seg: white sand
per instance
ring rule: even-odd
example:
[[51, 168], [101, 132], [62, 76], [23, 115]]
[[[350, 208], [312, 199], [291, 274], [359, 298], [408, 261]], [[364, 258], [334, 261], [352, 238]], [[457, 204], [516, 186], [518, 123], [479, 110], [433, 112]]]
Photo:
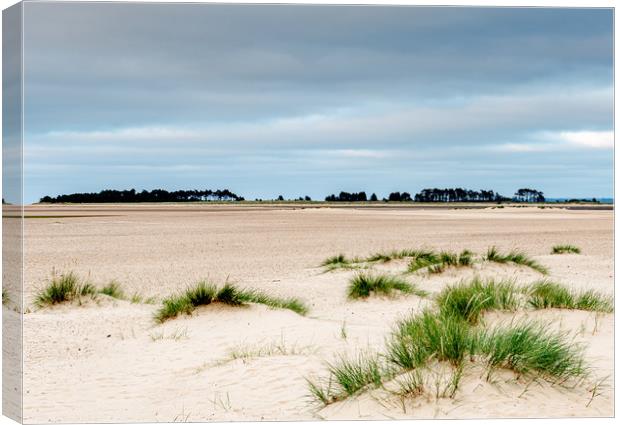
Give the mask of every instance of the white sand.
[[[29, 304], [36, 289], [44, 285], [53, 272], [74, 271], [100, 285], [116, 278], [127, 292], [161, 298], [204, 277], [220, 282], [227, 280], [282, 296], [299, 296], [311, 307], [307, 318], [286, 310], [270, 310], [260, 305], [234, 309], [218, 306], [201, 307], [195, 315], [155, 325], [152, 318], [157, 305], [133, 304], [100, 296], [100, 301], [33, 311], [25, 315], [24, 421], [29, 422], [65, 422], [337, 419], [608, 416], [613, 416], [613, 315], [553, 310], [526, 313], [563, 329], [588, 346], [586, 357], [593, 370], [589, 381], [571, 390], [541, 382], [526, 387], [507, 371], [488, 383], [474, 364], [467, 369], [456, 398], [435, 400], [425, 396], [404, 403], [380, 389], [323, 408], [311, 402], [305, 378], [325, 375], [325, 363], [344, 353], [381, 349], [395, 319], [432, 303], [414, 296], [348, 302], [345, 294], [347, 282], [354, 272], [325, 273], [316, 265], [332, 254], [364, 255], [383, 250], [421, 247], [456, 250], [467, 248], [481, 254], [492, 244], [503, 250], [521, 247], [551, 269], [551, 278], [575, 288], [590, 288], [611, 294], [613, 290], [613, 213], [609, 211], [567, 211], [558, 209], [512, 208], [485, 210], [302, 209], [290, 210], [211, 207], [119, 207], [89, 208], [39, 207], [33, 215], [97, 214], [113, 216], [41, 218], [26, 219], [26, 297]], [[527, 268], [479, 263], [474, 269], [450, 270], [439, 276], [412, 275], [411, 280], [430, 292], [440, 291], [445, 285], [473, 275], [513, 277], [523, 284], [541, 277]], [[230, 349], [259, 350], [270, 352], [260, 358], [226, 361]], [[582, 255], [549, 255], [552, 245], [561, 243], [572, 243], [582, 248]], [[589, 405], [591, 384], [609, 376]], [[263, 347], [283, 345], [292, 353], [279, 355]], [[511, 315], [494, 314], [485, 318], [490, 323], [510, 319]], [[401, 271], [406, 262], [394, 262], [382, 267]], [[340, 336], [344, 323], [347, 339]]]

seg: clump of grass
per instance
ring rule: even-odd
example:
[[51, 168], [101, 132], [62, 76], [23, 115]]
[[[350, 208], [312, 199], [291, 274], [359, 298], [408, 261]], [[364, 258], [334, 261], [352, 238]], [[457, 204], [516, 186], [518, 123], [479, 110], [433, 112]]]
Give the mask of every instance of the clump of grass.
[[408, 272], [414, 272], [427, 267], [439, 264], [441, 263], [439, 256], [435, 253], [431, 251], [420, 251], [413, 257], [408, 266]]
[[6, 288], [2, 288], [2, 305], [7, 305], [11, 302], [10, 297], [8, 293], [5, 289]]
[[614, 309], [612, 297], [603, 295], [591, 290], [583, 292], [574, 292], [564, 286], [554, 282], [543, 280], [531, 284], [526, 290], [529, 304], [536, 309], [554, 308], [573, 309], [611, 313]]
[[614, 305], [612, 297], [602, 295], [592, 290], [589, 290], [584, 292], [577, 294], [575, 302], [575, 308], [579, 310], [595, 311], [607, 313], [612, 313], [614, 310]]
[[357, 258], [348, 259], [344, 254], [339, 254], [328, 258], [321, 263], [321, 266], [325, 268], [327, 272], [339, 269], [347, 269], [347, 270], [360, 268], [361, 264], [364, 260]]
[[35, 305], [40, 308], [51, 305], [78, 300], [82, 297], [87, 296], [95, 296], [97, 292], [96, 288], [92, 284], [85, 282], [81, 282], [75, 274], [71, 272], [63, 274], [58, 277], [54, 277], [51, 282], [36, 295], [35, 300]]
[[267, 345], [254, 347], [240, 346], [229, 350], [228, 355], [225, 361], [243, 360], [247, 360], [255, 358], [275, 356], [290, 356], [301, 355], [311, 353], [314, 351], [314, 347], [309, 346], [287, 345], [283, 340], [279, 342], [274, 342]]
[[458, 259], [458, 265], [461, 266], [470, 266], [473, 262], [474, 253], [470, 251], [466, 249], [459, 254]]
[[553, 246], [552, 250], [552, 254], [560, 254], [571, 253], [580, 254], [581, 252], [580, 248], [577, 247], [572, 245], [567, 244], [565, 245], [557, 245]]
[[396, 253], [376, 253], [366, 258], [365, 262], [388, 262], [396, 258]]
[[399, 291], [408, 294], [414, 294], [423, 297], [428, 295], [426, 292], [419, 289], [414, 285], [399, 277], [383, 274], [359, 273], [352, 278], [349, 283], [348, 296], [351, 299], [365, 298], [374, 293], [386, 295], [392, 295], [394, 291]]
[[500, 263], [512, 263], [529, 267], [543, 274], [548, 274], [548, 269], [521, 251], [515, 250], [511, 251], [507, 254], [501, 254], [494, 245], [488, 249], [485, 260]]
[[242, 302], [262, 304], [272, 308], [283, 309], [289, 309], [301, 315], [307, 314], [308, 308], [303, 302], [298, 299], [293, 297], [285, 298], [273, 297], [259, 291], [248, 289], [241, 292], [240, 297]]
[[142, 295], [138, 293], [134, 293], [129, 299], [132, 304], [138, 304], [142, 303], [147, 304], [155, 304], [157, 300], [156, 301], [156, 297], [151, 296], [153, 297], [144, 298]]
[[339, 400], [332, 394], [332, 383], [331, 378], [326, 385], [320, 382], [316, 382], [310, 379], [306, 378], [306, 380], [311, 397], [315, 400], [321, 403], [326, 406]]
[[118, 299], [125, 299], [125, 295], [119, 283], [115, 281], [112, 281], [98, 291], [99, 293]]
[[471, 327], [458, 316], [436, 313], [426, 309], [422, 314], [409, 317], [399, 322], [387, 345], [387, 357], [391, 363], [406, 370], [415, 369], [422, 366], [432, 358], [441, 361], [447, 361], [454, 365], [460, 364], [468, 353], [475, 351], [476, 339]]
[[402, 250], [394, 250], [390, 252], [386, 253], [380, 252], [381, 253], [376, 253], [368, 257], [362, 261], [369, 262], [387, 262], [393, 260], [408, 258], [414, 258], [424, 254], [426, 251], [410, 249], [404, 249]]
[[198, 283], [195, 287], [189, 288], [183, 293], [171, 296], [163, 300], [163, 306], [155, 313], [155, 320], [160, 323], [173, 318], [181, 314], [190, 314], [199, 306], [208, 305], [212, 303], [221, 303], [233, 306], [240, 306], [249, 303], [254, 303], [263, 304], [273, 308], [278, 308], [289, 309], [303, 315], [307, 312], [307, 308], [300, 300], [293, 298], [284, 299], [270, 296], [261, 292], [250, 289], [240, 289], [229, 283], [220, 288], [212, 284], [203, 281]]
[[156, 313], [154, 317], [155, 321], [160, 323], [173, 318], [181, 314], [191, 314], [195, 308], [184, 295], [173, 296], [166, 298], [162, 301], [162, 306]]
[[329, 266], [348, 265], [350, 261], [346, 258], [344, 254], [339, 254], [328, 258], [321, 263], [321, 266]]
[[480, 317], [485, 311], [496, 310], [514, 310], [519, 306], [518, 292], [513, 282], [488, 280], [484, 281], [477, 277], [468, 282], [462, 282], [458, 284], [446, 287], [437, 297], [436, 301], [439, 307], [440, 312], [445, 315], [458, 317], [470, 323], [474, 324], [478, 323]]
[[398, 389], [395, 394], [405, 399], [406, 398], [417, 397], [421, 395], [425, 392], [425, 377], [419, 369], [415, 369], [406, 373], [395, 380], [398, 385]]
[[582, 349], [566, 338], [565, 334], [548, 330], [546, 325], [539, 323], [523, 323], [500, 327], [482, 333], [479, 340], [479, 351], [485, 355], [490, 374], [492, 370], [499, 367], [510, 369], [520, 375], [529, 375], [535, 373], [544, 377], [564, 380], [573, 377], [583, 376], [586, 372], [583, 356]]
[[381, 364], [377, 355], [365, 353], [360, 353], [357, 357], [352, 359], [342, 356], [337, 364], [328, 364], [329, 376], [328, 381], [326, 385], [320, 382], [316, 382], [306, 379], [310, 392], [314, 399], [326, 405], [339, 401], [354, 395], [363, 390], [370, 387], [376, 388], [382, 385], [382, 379], [385, 372]]
[[408, 268], [408, 272], [414, 272], [424, 268], [428, 268], [429, 273], [435, 274], [444, 272], [447, 267], [461, 267], [470, 266], [473, 262], [473, 253], [468, 250], [464, 250], [460, 253], [456, 253], [445, 251], [443, 251], [437, 254], [431, 251], [420, 251], [411, 261]]

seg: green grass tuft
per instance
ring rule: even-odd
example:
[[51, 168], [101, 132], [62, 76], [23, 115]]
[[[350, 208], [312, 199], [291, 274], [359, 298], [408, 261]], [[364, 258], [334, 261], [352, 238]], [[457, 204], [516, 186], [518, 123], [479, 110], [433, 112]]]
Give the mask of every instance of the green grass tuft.
[[571, 253], [580, 254], [581, 252], [580, 248], [577, 247], [572, 245], [567, 244], [565, 245], [557, 245], [553, 246], [552, 250], [552, 254], [562, 254]]
[[348, 296], [351, 299], [365, 298], [370, 296], [373, 293], [387, 295], [392, 295], [394, 291], [399, 291], [408, 294], [414, 294], [423, 297], [428, 295], [426, 292], [419, 289], [414, 285], [399, 277], [382, 274], [359, 273], [352, 278], [349, 283]]
[[273, 297], [256, 290], [249, 289], [242, 291], [241, 296], [242, 302], [247, 302], [252, 303], [263, 304], [269, 307], [279, 309], [289, 309], [301, 315], [304, 315], [308, 313], [308, 307], [303, 302], [298, 299], [293, 297], [285, 298]]
[[494, 245], [488, 249], [485, 260], [500, 263], [512, 263], [529, 267], [543, 274], [548, 274], [548, 269], [521, 251], [515, 250], [511, 251], [507, 254], [501, 254]]
[[343, 255], [345, 254], [339, 254], [328, 258], [321, 263], [321, 266], [330, 266], [347, 265], [350, 263], [348, 259]]
[[119, 283], [115, 281], [112, 281], [98, 291], [100, 292], [99, 293], [118, 299], [125, 299], [125, 296], [123, 291]]
[[289, 309], [299, 314], [306, 314], [308, 310], [306, 306], [299, 300], [295, 298], [290, 298], [284, 299], [270, 296], [261, 292], [251, 289], [240, 289], [229, 283], [220, 288], [207, 282], [201, 281], [194, 288], [189, 288], [183, 293], [173, 295], [163, 300], [163, 305], [156, 313], [154, 319], [160, 323], [173, 318], [181, 314], [190, 314], [194, 311], [196, 307], [207, 305], [214, 303], [221, 303], [233, 306], [240, 306], [250, 303], [263, 304], [273, 308]]
[[436, 300], [441, 313], [445, 315], [454, 316], [473, 324], [478, 323], [480, 317], [485, 311], [496, 310], [505, 310], [514, 311], [519, 306], [518, 291], [515, 287], [514, 283], [509, 281], [503, 281], [497, 282], [493, 280], [482, 281], [480, 278], [476, 277], [468, 282], [463, 282], [447, 287], [438, 295]]
[[610, 313], [614, 311], [613, 298], [603, 295], [591, 290], [583, 292], [575, 292], [557, 283], [544, 280], [531, 284], [526, 290], [529, 304], [536, 309], [554, 308], [573, 309]]
[[429, 273], [436, 274], [444, 272], [447, 267], [462, 267], [471, 266], [473, 262], [473, 258], [474, 254], [468, 250], [464, 250], [458, 254], [453, 252], [443, 251], [437, 254], [431, 251], [420, 251], [415, 255], [413, 257], [408, 267], [408, 272], [415, 272], [422, 269], [427, 268]]
[[415, 272], [421, 269], [431, 266], [436, 265], [442, 263], [438, 255], [431, 251], [424, 251], [413, 257], [408, 266], [408, 272]]
[[481, 333], [479, 347], [481, 353], [486, 356], [489, 372], [498, 367], [510, 369], [520, 375], [538, 374], [548, 378], [562, 379], [583, 376], [586, 372], [581, 348], [577, 346], [562, 333], [550, 331], [546, 325], [538, 323], [523, 323], [500, 327]]
[[342, 356], [337, 364], [328, 364], [329, 377], [326, 385], [306, 379], [311, 394], [314, 399], [325, 405], [342, 400], [359, 392], [368, 388], [376, 388], [382, 385], [382, 381], [385, 371], [381, 364], [377, 355], [362, 353], [352, 360]]
[[594, 311], [608, 313], [612, 313], [614, 310], [614, 305], [613, 298], [611, 297], [600, 294], [592, 290], [586, 291], [576, 295], [575, 304], [575, 308], [579, 310]]
[[381, 379], [382, 375], [381, 370], [377, 356], [361, 354], [355, 359], [341, 358], [340, 362], [334, 365], [329, 365], [329, 370], [336, 383], [344, 393], [350, 396], [355, 394], [362, 389], [370, 385], [377, 387], [381, 385]]
[[40, 308], [51, 305], [78, 300], [82, 297], [87, 296], [95, 296], [97, 292], [96, 288], [90, 283], [81, 282], [75, 274], [71, 272], [63, 274], [58, 277], [54, 277], [50, 283], [35, 296], [35, 305]]
[[2, 288], [2, 305], [7, 305], [11, 302], [10, 297], [8, 293], [5, 288]]
[[387, 346], [387, 357], [390, 362], [406, 370], [415, 369], [424, 365], [432, 358], [441, 361], [448, 361], [454, 365], [460, 364], [467, 354], [475, 351], [476, 339], [471, 327], [459, 317], [451, 315], [436, 313], [426, 309], [422, 314], [411, 316], [399, 322]]
[[349, 259], [343, 254], [339, 254], [328, 258], [321, 263], [321, 266], [325, 268], [327, 273], [328, 272], [340, 269], [350, 270], [354, 269], [358, 269], [362, 267], [361, 262], [362, 264], [365, 260], [359, 258], [355, 258]]

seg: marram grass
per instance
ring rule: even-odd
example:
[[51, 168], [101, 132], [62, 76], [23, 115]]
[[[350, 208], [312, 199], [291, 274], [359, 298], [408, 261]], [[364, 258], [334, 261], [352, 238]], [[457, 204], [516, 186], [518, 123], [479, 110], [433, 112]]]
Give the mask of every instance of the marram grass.
[[155, 320], [160, 323], [176, 317], [181, 314], [191, 314], [197, 307], [211, 304], [212, 303], [221, 303], [232, 306], [241, 306], [250, 303], [264, 304], [272, 308], [276, 308], [289, 309], [303, 315], [307, 313], [308, 309], [301, 301], [295, 298], [283, 298], [273, 297], [262, 292], [251, 289], [240, 289], [233, 285], [228, 283], [221, 287], [203, 281], [179, 294], [170, 296], [164, 299], [161, 307], [155, 314]]
[[580, 248], [577, 247], [569, 244], [565, 244], [567, 245], [557, 245], [553, 246], [552, 250], [552, 254], [564, 254], [569, 253], [580, 254], [581, 252]]
[[445, 315], [458, 317], [470, 323], [477, 324], [481, 316], [485, 311], [498, 310], [515, 311], [519, 306], [519, 292], [512, 281], [496, 281], [492, 279], [484, 280], [476, 277], [468, 281], [464, 281], [447, 287], [439, 293], [436, 299], [440, 312]]
[[426, 309], [422, 314], [413, 315], [400, 321], [387, 344], [387, 358], [393, 364], [404, 370], [416, 369], [423, 366], [430, 360], [447, 361], [454, 365], [460, 364], [468, 353], [475, 351], [476, 340], [471, 326], [459, 317], [446, 314], [440, 314]]
[[392, 295], [397, 291], [407, 294], [414, 294], [423, 297], [428, 295], [426, 292], [419, 289], [413, 284], [399, 277], [385, 274], [359, 273], [350, 279], [348, 290], [348, 297], [351, 299], [365, 298], [369, 297], [372, 293], [384, 295]]
[[602, 296], [592, 291], [574, 293], [557, 284], [541, 281], [524, 288], [517, 288], [513, 281], [482, 280], [477, 277], [447, 287], [435, 298], [436, 308], [413, 314], [399, 321], [386, 342], [385, 351], [377, 356], [360, 355], [358, 359], [343, 358], [339, 363], [330, 365], [328, 379], [318, 383], [308, 380], [309, 389], [313, 398], [326, 405], [380, 386], [396, 377], [399, 388], [395, 395], [416, 397], [425, 391], [424, 377], [421, 371], [429, 369], [436, 362], [443, 362], [450, 366], [452, 377], [443, 391], [437, 393], [437, 397], [454, 396], [458, 390], [466, 362], [480, 362], [487, 367], [487, 380], [495, 369], [501, 368], [513, 371], [518, 377], [541, 378], [554, 382], [562, 382], [574, 378], [580, 379], [587, 376], [588, 368], [584, 360], [582, 347], [574, 342], [566, 333], [552, 330], [545, 323], [519, 321], [486, 329], [480, 320], [484, 312], [495, 310], [513, 311], [528, 304], [536, 308], [556, 307], [589, 309], [599, 311], [614, 311], [611, 298]]
[[98, 291], [99, 293], [118, 299], [125, 299], [125, 295], [119, 283], [115, 281], [112, 281]]
[[612, 297], [604, 295], [592, 290], [584, 291], [575, 291], [557, 283], [545, 280], [541, 280], [529, 285], [526, 289], [527, 300], [529, 305], [536, 309], [554, 308], [569, 309], [574, 309], [610, 313], [614, 311], [614, 305]]
[[495, 246], [491, 246], [487, 251], [485, 258], [488, 261], [500, 263], [512, 263], [529, 267], [543, 274], [548, 274], [548, 269], [530, 257], [526, 253], [517, 250], [513, 250], [506, 254], [501, 254]]
[[97, 292], [96, 288], [91, 283], [83, 282], [73, 273], [69, 272], [53, 278], [51, 282], [44, 288], [37, 293], [34, 303], [39, 308], [56, 304], [78, 300], [85, 296], [95, 296]]
[[466, 249], [458, 253], [443, 251], [437, 253], [430, 251], [420, 251], [417, 256], [413, 257], [409, 264], [408, 269], [409, 272], [414, 272], [426, 268], [432, 274], [442, 273], [448, 267], [464, 267], [471, 266], [473, 262], [474, 256], [473, 252]]
[[361, 353], [355, 358], [341, 357], [338, 362], [334, 363], [328, 364], [328, 368], [329, 376], [326, 383], [306, 379], [311, 394], [313, 398], [325, 405], [333, 403], [354, 395], [368, 388], [376, 388], [381, 386], [385, 371], [379, 356], [367, 353]]
[[519, 375], [536, 375], [548, 378], [563, 380], [573, 377], [579, 377], [586, 374], [586, 368], [581, 347], [577, 345], [564, 334], [556, 331], [549, 330], [547, 325], [536, 322], [528, 323], [524, 322], [505, 326], [499, 326], [493, 329], [481, 332], [479, 339], [479, 351], [485, 358], [490, 372], [496, 368], [502, 368], [511, 369]]

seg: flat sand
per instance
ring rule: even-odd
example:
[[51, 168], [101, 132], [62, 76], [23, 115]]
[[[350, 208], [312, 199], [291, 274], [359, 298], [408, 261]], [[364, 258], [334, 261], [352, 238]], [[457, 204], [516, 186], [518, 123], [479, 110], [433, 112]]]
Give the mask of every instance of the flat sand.
[[[521, 248], [550, 269], [550, 278], [572, 287], [613, 294], [613, 212], [530, 208], [474, 209], [266, 208], [262, 207], [169, 206], [41, 206], [29, 208], [25, 226], [25, 300], [28, 308], [24, 323], [24, 421], [29, 422], [92, 422], [427, 418], [592, 417], [613, 416], [613, 315], [576, 311], [548, 310], [515, 314], [548, 322], [587, 346], [586, 358], [593, 371], [587, 381], [572, 388], [543, 381], [523, 382], [507, 371], [487, 381], [475, 365], [467, 368], [459, 391], [451, 398], [420, 397], [403, 401], [380, 388], [323, 408], [310, 399], [306, 378], [326, 376], [326, 363], [345, 353], [381, 350], [395, 320], [432, 302], [415, 296], [373, 297], [360, 302], [346, 299], [346, 284], [355, 271], [325, 272], [319, 265], [326, 257], [339, 253], [352, 256], [402, 248], [469, 249], [481, 255], [493, 244], [502, 250]], [[196, 313], [158, 325], [151, 319], [159, 305], [141, 304], [99, 296], [97, 301], [40, 309], [32, 307], [33, 296], [55, 273], [74, 272], [100, 286], [116, 279], [127, 293], [160, 299], [202, 279], [233, 282], [280, 296], [299, 296], [311, 309], [305, 318], [287, 310], [271, 310], [259, 304], [239, 309], [215, 305], [198, 309]], [[409, 277], [421, 288], [435, 294], [446, 285], [472, 276], [507, 277], [524, 284], [541, 278], [541, 274], [524, 267], [477, 262], [474, 267], [448, 271], [433, 277], [420, 273]], [[582, 254], [550, 255], [552, 245], [569, 243], [581, 247]], [[489, 324], [513, 319], [514, 314], [500, 313], [486, 316]], [[396, 272], [406, 269], [406, 262], [396, 261], [377, 267]], [[230, 352], [255, 354], [247, 358], [231, 360]]]

